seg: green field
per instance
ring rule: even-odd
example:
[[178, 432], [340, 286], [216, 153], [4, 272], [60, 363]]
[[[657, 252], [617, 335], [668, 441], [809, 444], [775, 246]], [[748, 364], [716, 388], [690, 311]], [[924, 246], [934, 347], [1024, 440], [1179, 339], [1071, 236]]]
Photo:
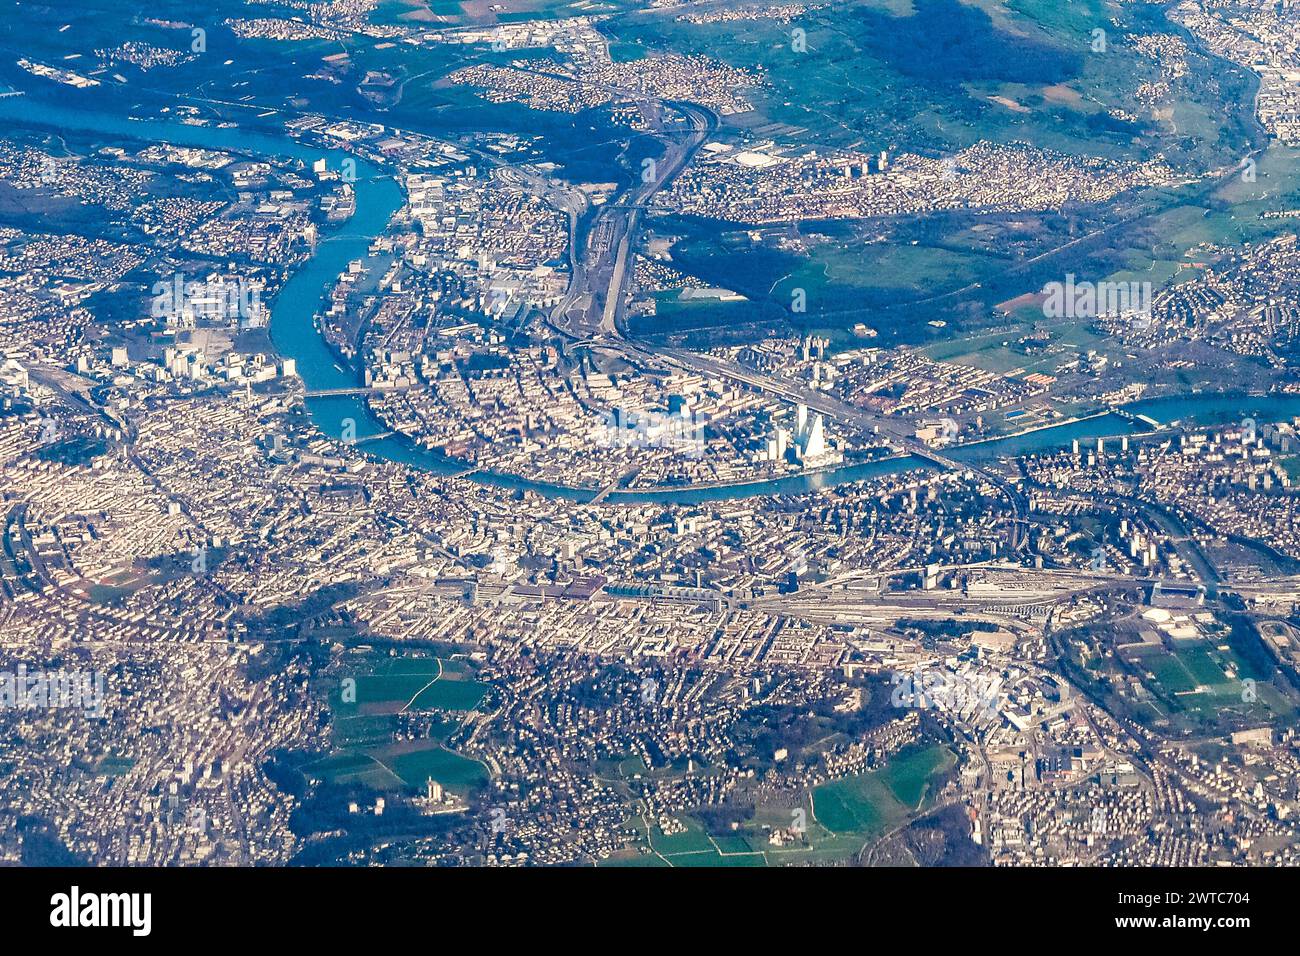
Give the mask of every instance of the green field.
[[[448, 750], [443, 744], [460, 722], [457, 715], [476, 708], [489, 688], [473, 679], [464, 662], [427, 657], [394, 657], [373, 653], [358, 654], [327, 695], [333, 719], [332, 753], [307, 768], [310, 773], [336, 783], [360, 783], [377, 790], [421, 791], [429, 777], [439, 782], [449, 791], [461, 793], [481, 787], [488, 779], [484, 765]], [[393, 742], [399, 714], [433, 711], [452, 712], [437, 723], [431, 739]], [[352, 686], [343, 681], [355, 681], [355, 701], [350, 701]]]
[[892, 759], [884, 769], [841, 779], [823, 785], [814, 791], [813, 803], [816, 819], [831, 832], [870, 835], [882, 833], [919, 809], [926, 795], [928, 782], [935, 773], [951, 766], [954, 759], [949, 751], [939, 746], [933, 746]]
[[[1157, 7], [1119, 6], [1097, 0], [1017, 0], [1007, 3], [948, 0], [876, 0], [806, 11], [789, 24], [768, 20], [741, 20], [712, 24], [682, 23], [670, 12], [648, 12], [614, 20], [607, 28], [621, 43], [643, 49], [705, 54], [741, 68], [761, 70], [771, 87], [757, 93], [757, 110], [729, 121], [758, 131], [770, 123], [807, 130], [802, 139], [828, 145], [892, 149], [901, 145], [956, 150], [983, 139], [1004, 142], [1020, 140], [1067, 152], [1114, 157], [1155, 154], [1209, 159], [1248, 137], [1249, 81], [1241, 71], [1193, 53], [1193, 76], [1173, 85], [1167, 103], [1168, 117], [1158, 120], [1136, 103], [1134, 90], [1159, 76], [1159, 67], [1126, 42], [1126, 32], [1174, 32]], [[1104, 54], [1091, 50], [1092, 30], [1106, 28], [1110, 39]], [[794, 28], [805, 30], [807, 52], [797, 53], [791, 40]], [[1139, 115], [1136, 123], [1113, 121], [1107, 111], [1119, 109]], [[1221, 87], [1201, 81], [1215, 75]]]
[[1197, 648], [1178, 653], [1183, 665], [1199, 685], [1216, 685], [1228, 682], [1227, 678], [1223, 671], [1206, 650]]
[[[790, 23], [759, 19], [700, 25], [677, 20], [675, 9], [617, 17], [604, 26], [623, 51], [697, 53], [762, 73], [766, 85], [750, 94], [756, 110], [727, 117], [723, 127], [793, 146], [952, 152], [982, 141], [1023, 142], [1076, 155], [1136, 161], [1162, 156], [1189, 184], [1125, 194], [1096, 206], [1071, 209], [1068, 228], [1061, 213], [926, 217], [884, 227], [887, 242], [847, 224], [785, 223], [795, 234], [827, 233], [797, 254], [765, 241], [751, 243], [719, 224], [669, 221], [666, 229], [682, 236], [672, 253], [682, 271], [747, 294], [754, 304], [743, 314], [671, 313], [647, 333], [766, 320], [789, 309], [794, 289], [807, 292], [807, 314], [789, 314], [791, 322], [837, 339], [858, 320], [879, 329], [881, 346], [904, 340], [922, 344], [987, 325], [993, 306], [1070, 272], [1113, 281], [1176, 282], [1196, 274], [1187, 255], [1205, 242], [1237, 244], [1288, 231], [1288, 220], [1261, 220], [1262, 210], [1295, 207], [1297, 151], [1271, 145], [1259, 159], [1257, 183], [1231, 179], [1217, 190], [1195, 177], [1230, 168], [1264, 142], [1251, 116], [1255, 78], [1239, 67], [1206, 56], [1192, 44], [1188, 74], [1171, 83], [1157, 105], [1139, 103], [1136, 90], [1161, 78], [1160, 66], [1130, 39], [1138, 34], [1180, 33], [1158, 5], [1046, 0], [878, 0], [805, 11]], [[1054, 355], [1027, 357], [994, 345], [959, 357], [993, 372], [1053, 370]], [[1017, 264], [1118, 223], [1100, 238], [1021, 270]], [[792, 50], [791, 30], [806, 30], [808, 52]], [[1108, 33], [1104, 52], [1091, 48], [1094, 29]], [[926, 324], [944, 318], [948, 329], [936, 332]]]
[[[776, 866], [793, 863], [835, 863], [855, 858], [864, 845], [928, 807], [934, 782], [956, 765], [953, 753], [942, 745], [931, 745], [897, 755], [885, 768], [834, 781], [805, 794], [799, 807], [768, 804], [757, 806], [752, 817], [734, 829], [711, 833], [689, 813], [676, 819], [686, 827], [681, 833], [666, 834], [655, 824], [648, 825], [635, 812], [627, 822], [641, 835], [635, 846], [604, 861], [600, 865], [745, 866]], [[768, 840], [774, 830], [788, 831], [796, 819], [802, 819], [806, 827], [804, 839], [778, 846]], [[629, 772], [640, 768], [627, 764]]]
[[343, 715], [395, 712], [400, 710], [443, 709], [455, 711], [467, 711], [474, 708], [487, 690], [486, 685], [466, 679], [463, 664], [443, 662], [435, 658], [381, 658], [364, 662], [355, 674], [345, 675], [355, 681], [356, 701], [352, 705], [342, 702], [343, 688], [337, 688], [331, 696], [332, 705]]
[[[1150, 689], [1162, 698], [1133, 707], [1135, 718], [1149, 725], [1156, 721], [1170, 720], [1180, 727], [1204, 731], [1208, 728], [1290, 720], [1296, 708], [1270, 681], [1270, 675], [1260, 673], [1232, 647], [1223, 648], [1203, 640], [1182, 642], [1174, 651], [1155, 649], [1136, 655], [1135, 663], [1155, 676]], [[1246, 692], [1245, 677], [1254, 680], [1253, 695]]]
[[120, 776], [126, 774], [135, 765], [135, 759], [124, 755], [110, 754], [101, 759], [94, 769], [97, 774], [109, 776]]
[[404, 752], [381, 753], [378, 758], [409, 787], [422, 791], [428, 777], [434, 779], [453, 792], [459, 792], [478, 787], [487, 782], [488, 775], [484, 766], [477, 761], [463, 757], [437, 745]]
[[1198, 684], [1192, 675], [1177, 657], [1171, 654], [1161, 654], [1155, 659], [1150, 661], [1149, 665], [1158, 682], [1167, 693], [1175, 695], [1188, 693], [1194, 690]]
[[376, 790], [387, 791], [405, 789], [411, 792], [423, 792], [427, 778], [432, 778], [451, 792], [462, 793], [478, 788], [488, 780], [486, 768], [478, 762], [461, 756], [445, 749], [435, 741], [421, 741], [418, 750], [390, 745], [363, 750], [347, 750], [338, 752], [310, 766], [310, 772], [338, 784], [358, 782]]

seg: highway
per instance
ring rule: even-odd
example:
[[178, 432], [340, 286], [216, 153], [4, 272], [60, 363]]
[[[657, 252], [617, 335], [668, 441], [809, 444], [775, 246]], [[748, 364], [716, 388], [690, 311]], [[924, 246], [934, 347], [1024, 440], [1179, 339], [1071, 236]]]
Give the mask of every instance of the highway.
[[[572, 280], [564, 298], [551, 313], [550, 324], [563, 335], [574, 340], [593, 339], [619, 341], [623, 325], [627, 284], [631, 276], [629, 262], [642, 210], [650, 204], [655, 194], [670, 184], [693, 157], [718, 122], [711, 112], [690, 104], [652, 101], [653, 113], [658, 119], [658, 138], [664, 146], [664, 155], [653, 164], [651, 176], [643, 177], [597, 211], [585, 233], [586, 243], [580, 243], [581, 215], [570, 211]], [[682, 129], [665, 129], [665, 115], [680, 115], [686, 123]]]
[[[1013, 554], [1027, 544], [1028, 502], [1023, 493], [1001, 472], [952, 459], [908, 434], [913, 425], [906, 420], [891, 418], [853, 406], [803, 384], [766, 375], [720, 357], [678, 349], [653, 349], [625, 341], [622, 346], [627, 353], [649, 358], [669, 359], [681, 367], [735, 381], [745, 386], [794, 403], [800, 403], [835, 420], [867, 433], [885, 436], [907, 453], [948, 470], [969, 471], [982, 477], [1006, 496], [1014, 511], [1008, 535], [1007, 547]], [[602, 344], [613, 346], [614, 342], [602, 339]]]
[[[655, 194], [673, 182], [719, 124], [716, 116], [700, 106], [679, 102], [641, 99], [643, 115], [652, 116], [665, 153], [652, 167], [653, 176], [644, 177], [597, 211], [579, 248], [583, 217], [589, 213], [585, 195], [519, 167], [497, 170], [500, 177], [512, 176], [569, 214], [571, 279], [568, 289], [549, 317], [549, 325], [574, 345], [605, 348], [625, 355], [734, 381], [746, 387], [809, 408], [865, 434], [882, 435], [904, 451], [946, 470], [970, 471], [984, 478], [1007, 497], [1014, 511], [1006, 546], [1012, 554], [1027, 543], [1027, 500], [1004, 474], [956, 461], [913, 437], [911, 422], [891, 418], [853, 406], [802, 383], [774, 378], [720, 357], [681, 349], [652, 347], [627, 338], [624, 317], [631, 270], [628, 266], [642, 210], [650, 206]], [[677, 114], [684, 120], [684, 128], [669, 129], [664, 117]]]

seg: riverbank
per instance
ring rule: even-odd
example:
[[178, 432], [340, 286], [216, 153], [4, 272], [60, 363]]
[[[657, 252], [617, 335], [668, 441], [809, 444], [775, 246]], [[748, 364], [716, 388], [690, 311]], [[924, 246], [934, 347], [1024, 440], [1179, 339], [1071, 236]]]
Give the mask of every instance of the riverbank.
[[[0, 99], [0, 119], [37, 128], [67, 128], [153, 143], [161, 141], [258, 157], [279, 156], [309, 164], [323, 157], [332, 167], [349, 158], [356, 167], [355, 213], [347, 222], [325, 230], [311, 258], [289, 278], [271, 303], [270, 339], [279, 356], [295, 360], [299, 376], [307, 392], [355, 388], [361, 383], [355, 371], [341, 367], [315, 321], [331, 288], [353, 259], [365, 257], [373, 240], [384, 233], [406, 199], [393, 174], [352, 153], [236, 128], [189, 125], [167, 120], [147, 120], [74, 110], [22, 96]], [[947, 457], [972, 462], [1053, 451], [1068, 447], [1072, 442], [1130, 435], [1137, 431], [1128, 414], [1159, 426], [1206, 418], [1205, 424], [1222, 424], [1254, 416], [1260, 421], [1288, 420], [1300, 414], [1300, 395], [1201, 394], [1145, 399], [1131, 405], [949, 449]], [[519, 476], [492, 472], [424, 448], [404, 436], [395, 434], [371, 412], [363, 397], [352, 395], [304, 399], [313, 422], [324, 434], [341, 439], [346, 429], [365, 442], [365, 455], [493, 487], [586, 503], [600, 494], [599, 489], [534, 481]], [[875, 477], [935, 467], [917, 456], [899, 456], [775, 478], [685, 487], [611, 491], [603, 500], [612, 504], [689, 504], [788, 494], [805, 494]]]

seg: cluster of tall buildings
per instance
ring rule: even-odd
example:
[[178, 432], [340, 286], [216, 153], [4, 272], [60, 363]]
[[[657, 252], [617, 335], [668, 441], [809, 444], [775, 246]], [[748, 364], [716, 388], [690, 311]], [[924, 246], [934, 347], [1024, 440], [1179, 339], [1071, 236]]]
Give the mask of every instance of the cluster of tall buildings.
[[823, 416], [819, 413], [812, 413], [804, 403], [797, 406], [794, 431], [775, 424], [764, 451], [764, 460], [773, 461], [789, 460], [807, 467], [817, 467], [836, 463], [842, 460], [842, 455], [827, 442]]
[[863, 177], [887, 172], [889, 168], [889, 153], [883, 150], [876, 156], [868, 157], [858, 165], [856, 173], [853, 164], [847, 162], [843, 167], [843, 178], [848, 179]]

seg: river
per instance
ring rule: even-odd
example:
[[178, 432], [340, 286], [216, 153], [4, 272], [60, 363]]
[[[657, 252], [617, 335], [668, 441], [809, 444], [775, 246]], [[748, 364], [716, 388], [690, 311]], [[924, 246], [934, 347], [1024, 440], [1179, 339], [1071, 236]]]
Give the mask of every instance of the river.
[[[313, 257], [288, 280], [271, 303], [271, 339], [279, 355], [296, 360], [297, 371], [308, 391], [358, 386], [356, 373], [341, 368], [313, 321], [333, 283], [351, 260], [362, 258], [403, 203], [403, 192], [392, 175], [355, 156], [356, 168], [356, 212], [346, 224], [323, 231]], [[299, 160], [309, 165], [322, 157], [335, 168], [352, 154], [304, 144], [288, 136], [280, 137], [243, 129], [197, 126], [169, 120], [134, 120], [97, 111], [71, 109], [25, 95], [0, 98], [0, 118], [15, 124], [43, 129], [72, 129], [131, 139]], [[611, 492], [607, 502], [685, 504], [780, 494], [799, 494], [883, 475], [930, 467], [920, 458], [905, 456], [773, 479], [714, 487]], [[1300, 416], [1300, 396], [1251, 396], [1204, 394], [1147, 400], [1125, 407], [1125, 411], [1147, 416], [1163, 424], [1194, 421], [1210, 424], [1237, 422], [1252, 416], [1262, 423]], [[1073, 442], [1133, 433], [1136, 426], [1126, 417], [1112, 413], [945, 451], [953, 459], [976, 463], [1007, 455], [1022, 455], [1065, 448]], [[388, 431], [359, 395], [306, 400], [314, 424], [330, 437], [341, 437], [345, 420], [352, 419], [358, 439]], [[465, 472], [468, 465], [419, 446], [399, 435], [366, 441], [362, 447], [366, 454], [445, 475]], [[597, 492], [478, 470], [467, 476], [477, 483], [577, 501], [590, 500]]]

